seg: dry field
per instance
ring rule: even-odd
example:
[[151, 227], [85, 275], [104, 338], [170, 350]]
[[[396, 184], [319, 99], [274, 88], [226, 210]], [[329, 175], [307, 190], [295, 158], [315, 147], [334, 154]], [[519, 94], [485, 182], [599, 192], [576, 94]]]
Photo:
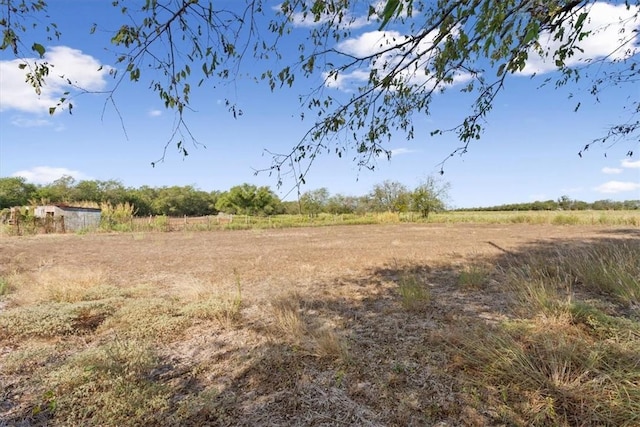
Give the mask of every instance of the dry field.
[[[640, 337], [638, 296], [633, 293], [639, 259], [639, 228], [537, 225], [433, 225], [397, 224], [237, 231], [63, 235], [0, 237], [0, 426], [77, 425], [407, 426], [412, 425], [625, 425], [640, 425], [640, 419], [628, 416], [640, 407]], [[550, 271], [555, 260], [596, 247], [630, 247], [631, 292], [626, 299], [596, 292], [579, 273], [557, 268], [554, 276], [564, 275], [552, 292], [562, 304], [550, 300], [548, 295], [523, 296], [516, 288], [520, 275], [538, 265]], [[525, 383], [518, 382], [524, 374], [493, 365], [507, 352], [506, 336], [525, 353], [568, 347], [554, 362], [539, 369]], [[607, 352], [590, 355], [594, 343], [614, 346], [621, 376], [596, 376], [601, 358], [610, 365]], [[531, 337], [546, 331], [568, 333], [562, 343], [539, 343]], [[628, 396], [628, 412], [620, 410], [616, 395]], [[587, 402], [591, 392], [609, 395]], [[587, 365], [583, 372], [575, 371], [584, 358]], [[598, 335], [607, 324], [606, 340]]]

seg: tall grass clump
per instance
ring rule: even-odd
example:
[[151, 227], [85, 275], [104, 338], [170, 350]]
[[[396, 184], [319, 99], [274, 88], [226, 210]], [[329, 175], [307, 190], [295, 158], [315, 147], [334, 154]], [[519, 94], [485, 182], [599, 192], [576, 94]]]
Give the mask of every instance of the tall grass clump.
[[101, 227], [106, 230], [125, 231], [132, 231], [132, 221], [136, 212], [135, 206], [128, 202], [113, 204], [106, 202], [100, 203], [101, 215]]
[[271, 302], [271, 328], [274, 338], [286, 343], [294, 349], [315, 357], [345, 362], [349, 360], [349, 349], [346, 341], [335, 329], [335, 325], [323, 322], [318, 319], [306, 315], [307, 307], [300, 294], [295, 292], [276, 297]]
[[465, 266], [460, 272], [458, 276], [458, 283], [460, 287], [468, 290], [484, 288], [488, 283], [490, 278], [491, 272], [487, 266], [475, 263]]
[[430, 292], [422, 278], [415, 274], [406, 273], [401, 275], [398, 285], [398, 290], [403, 308], [409, 311], [419, 311], [429, 304], [431, 297]]
[[0, 297], [9, 293], [10, 289], [9, 281], [4, 277], [2, 276], [0, 276]]
[[581, 283], [584, 287], [613, 298], [627, 305], [640, 305], [640, 241], [636, 240], [627, 241], [615, 242], [594, 245], [586, 249], [572, 252], [562, 260], [562, 268], [566, 271], [570, 271], [575, 278], [576, 282]]
[[[640, 304], [640, 240], [617, 240], [583, 245], [573, 248], [556, 249], [552, 254], [529, 254], [520, 264], [511, 266], [507, 269], [511, 285], [520, 296], [527, 294], [536, 295], [543, 293], [556, 293], [561, 290], [567, 295], [571, 294], [571, 288], [575, 286], [577, 290], [588, 291], [628, 306]], [[551, 300], [556, 299], [557, 295], [552, 295]], [[529, 303], [536, 303], [534, 297]]]
[[562, 247], [511, 258], [501, 272], [509, 290], [515, 295], [516, 310], [523, 318], [492, 326], [479, 324], [462, 328], [446, 337], [453, 351], [461, 360], [462, 368], [474, 387], [484, 389], [486, 403], [497, 410], [499, 421], [508, 425], [530, 426], [604, 426], [640, 426], [640, 370], [638, 364], [640, 349], [640, 323], [626, 307], [638, 303], [638, 280], [640, 276], [640, 242], [618, 240]]

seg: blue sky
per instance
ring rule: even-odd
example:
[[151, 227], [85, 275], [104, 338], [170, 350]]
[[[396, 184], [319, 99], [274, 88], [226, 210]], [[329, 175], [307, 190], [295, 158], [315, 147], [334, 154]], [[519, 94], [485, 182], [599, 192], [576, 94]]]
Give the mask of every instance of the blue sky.
[[[282, 188], [276, 188], [276, 178], [265, 173], [254, 175], [254, 170], [268, 168], [271, 159], [264, 151], [285, 152], [298, 142], [311, 124], [299, 118], [301, 111], [297, 96], [321, 84], [321, 75], [298, 83], [292, 88], [274, 92], [243, 77], [233, 84], [195, 89], [191, 99], [195, 111], [186, 116], [193, 135], [205, 146], [186, 146], [190, 156], [182, 158], [171, 145], [163, 162], [152, 168], [151, 163], [162, 156], [164, 144], [170, 139], [174, 115], [164, 107], [145, 82], [123, 84], [114, 95], [116, 109], [102, 95], [84, 94], [74, 98], [73, 115], [62, 113], [49, 116], [47, 110], [66, 88], [51, 83], [39, 98], [26, 84], [10, 52], [1, 52], [0, 63], [0, 176], [23, 176], [35, 183], [48, 183], [66, 174], [79, 179], [120, 180], [126, 187], [192, 185], [205, 191], [224, 190], [244, 182], [270, 186], [283, 198], [295, 184], [292, 178], [284, 181]], [[498, 98], [482, 139], [472, 145], [468, 154], [448, 160], [443, 178], [451, 184], [450, 203], [457, 208], [556, 199], [564, 194], [583, 201], [640, 199], [640, 161], [637, 154], [631, 158], [624, 157], [629, 148], [639, 153], [638, 143], [623, 143], [606, 150], [595, 146], [581, 158], [577, 154], [586, 143], [606, 132], [607, 126], [625, 119], [621, 107], [629, 97], [638, 100], [640, 87], [614, 88], [604, 93], [599, 102], [584, 96], [579, 113], [573, 113], [576, 99], [568, 99], [569, 89], [538, 88], [545, 78], [553, 75], [552, 66], [533, 57], [521, 75], [509, 77], [505, 91]], [[397, 180], [411, 188], [439, 170], [439, 164], [459, 143], [453, 134], [430, 138], [429, 131], [454, 123], [468, 108], [468, 101], [454, 87], [435, 98], [431, 116], [416, 120], [417, 137], [409, 141], [400, 133], [386, 145], [393, 153], [391, 161], [379, 158], [374, 171], [360, 170], [350, 157], [321, 156], [312, 167], [302, 191], [325, 187], [333, 194], [362, 195], [384, 180]], [[114, 82], [104, 71], [116, 66], [114, 54], [108, 51], [107, 33], [88, 34], [94, 20], [103, 28], [118, 28], [123, 17], [105, 1], [51, 0], [49, 13], [61, 30], [62, 38], [47, 44], [47, 58], [59, 71], [92, 91], [108, 90]], [[402, 36], [401, 30], [392, 27], [385, 33], [378, 32], [375, 22], [355, 29], [353, 38], [338, 46], [347, 51], [368, 52], [372, 41], [387, 36]], [[615, 25], [611, 31], [600, 31], [585, 46], [585, 56], [598, 57], [616, 48]], [[599, 2], [589, 25], [600, 26], [617, 21], [620, 10]], [[325, 88], [326, 93], [341, 95], [359, 75], [345, 75], [332, 87]], [[283, 40], [294, 48], [310, 26], [300, 22], [293, 35]], [[238, 103], [244, 115], [234, 120], [222, 101], [229, 97]], [[249, 68], [266, 66], [244, 62]], [[102, 64], [104, 73], [95, 72]]]

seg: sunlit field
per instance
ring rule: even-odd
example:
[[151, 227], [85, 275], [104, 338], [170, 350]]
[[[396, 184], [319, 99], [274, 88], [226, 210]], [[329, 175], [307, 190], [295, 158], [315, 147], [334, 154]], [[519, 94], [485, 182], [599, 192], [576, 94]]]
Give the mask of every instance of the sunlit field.
[[393, 426], [421, 425], [458, 426], [631, 426], [640, 425], [640, 231], [633, 213], [616, 213], [601, 225], [599, 213], [575, 213], [582, 223], [557, 219], [572, 213], [530, 214], [536, 221], [517, 221], [517, 213], [452, 213], [433, 215], [428, 222], [404, 223], [399, 215], [378, 216], [376, 224], [343, 226], [331, 215], [306, 220], [327, 221], [324, 227], [253, 227], [247, 230], [98, 232], [15, 236], [3, 235], [0, 245], [0, 426], [102, 426], [131, 425], [182, 426], [227, 425], [335, 426], [342, 425]]

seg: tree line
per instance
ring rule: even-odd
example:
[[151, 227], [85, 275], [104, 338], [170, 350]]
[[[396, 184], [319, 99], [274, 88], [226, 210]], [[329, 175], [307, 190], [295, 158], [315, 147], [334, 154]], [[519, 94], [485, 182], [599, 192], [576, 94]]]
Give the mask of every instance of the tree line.
[[449, 185], [437, 178], [429, 177], [413, 190], [401, 183], [388, 180], [375, 185], [368, 194], [361, 196], [337, 194], [332, 195], [325, 187], [301, 193], [296, 201], [282, 201], [269, 186], [258, 186], [246, 183], [235, 186], [226, 191], [203, 191], [190, 185], [155, 187], [144, 186], [137, 188], [126, 187], [118, 180], [76, 180], [70, 176], [64, 176], [48, 184], [42, 185], [30, 183], [23, 177], [12, 177], [0, 178], [0, 209], [21, 206], [52, 204], [84, 205], [91, 204], [98, 206], [105, 203], [110, 205], [127, 204], [134, 206], [135, 215], [197, 216], [214, 215], [220, 213], [263, 216], [282, 214], [303, 214], [314, 216], [323, 213], [337, 214], [379, 212], [419, 212], [425, 216], [445, 209]]
[[535, 201], [526, 203], [506, 204], [488, 207], [461, 209], [463, 211], [527, 211], [560, 210], [640, 210], [640, 200], [635, 200], [615, 201], [607, 199], [595, 201], [591, 203], [572, 199], [568, 196], [564, 195], [556, 200]]
[[[418, 212], [424, 217], [447, 209], [449, 184], [439, 178], [428, 177], [413, 189], [397, 181], [387, 180], [377, 184], [365, 195], [357, 196], [330, 193], [326, 188], [310, 190], [300, 194], [296, 201], [283, 201], [269, 186], [258, 186], [246, 183], [235, 186], [226, 191], [203, 191], [190, 185], [157, 187], [143, 186], [136, 188], [126, 187], [118, 180], [77, 180], [69, 176], [64, 176], [47, 185], [30, 184], [24, 177], [10, 177], [0, 178], [0, 210], [16, 206], [51, 204], [77, 205], [81, 204], [108, 205], [128, 204], [133, 206], [135, 215], [196, 216], [216, 215], [220, 212], [232, 214], [264, 216], [283, 214], [300, 214], [316, 216], [322, 213], [335, 214], [362, 214], [374, 212]], [[513, 211], [546, 210], [631, 210], [640, 209], [640, 200], [616, 201], [602, 200], [589, 203], [571, 199], [566, 195], [556, 200], [539, 201], [459, 210]]]

